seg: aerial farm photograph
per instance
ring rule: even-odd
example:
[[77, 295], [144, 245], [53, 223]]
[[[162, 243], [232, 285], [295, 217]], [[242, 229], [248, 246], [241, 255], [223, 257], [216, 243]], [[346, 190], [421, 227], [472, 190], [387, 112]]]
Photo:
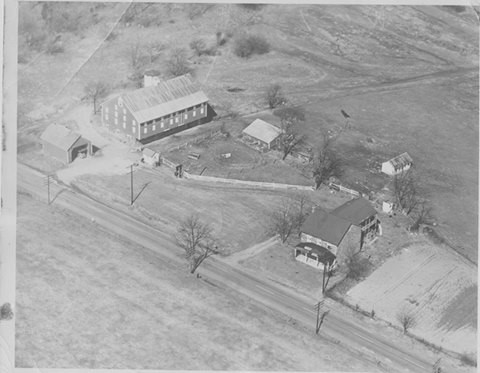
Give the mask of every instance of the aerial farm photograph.
[[364, 5], [224, 3], [70, 2], [18, 2], [17, 194], [15, 326], [15, 368], [174, 370], [467, 373], [476, 371], [477, 357], [479, 106], [479, 7], [455, 5]]

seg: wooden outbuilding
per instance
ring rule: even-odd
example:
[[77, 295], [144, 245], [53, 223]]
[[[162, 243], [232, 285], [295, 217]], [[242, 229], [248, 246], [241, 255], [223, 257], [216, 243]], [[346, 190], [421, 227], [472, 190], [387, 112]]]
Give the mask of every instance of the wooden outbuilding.
[[56, 124], [50, 124], [40, 137], [41, 140], [44, 154], [55, 158], [66, 164], [73, 162], [78, 156], [86, 156], [92, 154], [92, 143], [78, 134], [63, 126]]
[[144, 148], [142, 152], [142, 161], [146, 164], [153, 167], [158, 166], [160, 163], [160, 154], [151, 149], [147, 148]]
[[269, 149], [267, 150], [274, 148], [278, 143], [279, 138], [282, 133], [281, 129], [271, 124], [260, 119], [256, 119], [242, 131], [242, 135], [247, 139], [262, 148]]
[[409, 154], [405, 152], [387, 161], [382, 163], [381, 171], [389, 176], [393, 176], [406, 171], [410, 169], [413, 164], [413, 160]]

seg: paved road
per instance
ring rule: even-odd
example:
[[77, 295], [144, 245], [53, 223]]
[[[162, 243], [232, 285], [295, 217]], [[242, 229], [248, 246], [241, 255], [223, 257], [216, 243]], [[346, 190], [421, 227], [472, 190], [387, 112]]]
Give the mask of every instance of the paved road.
[[[372, 370], [411, 372], [424, 372], [431, 371], [433, 362], [428, 361], [414, 351], [399, 348], [395, 344], [370, 331], [358, 321], [348, 320], [346, 315], [337, 313], [332, 308], [320, 332], [326, 340], [348, 350], [360, 359], [372, 363]], [[157, 253], [163, 261], [184, 265], [183, 253], [175, 244], [170, 233], [162, 232], [134, 219], [126, 214], [111, 208], [80, 193], [75, 192], [62, 186], [53, 184], [51, 188], [52, 202], [88, 218], [112, 232]], [[200, 271], [202, 276], [218, 286], [235, 290], [285, 315], [313, 331], [315, 327], [316, 312], [310, 300], [297, 294], [272, 285], [227, 264], [217, 259], [212, 258], [202, 264]], [[18, 164], [18, 187], [46, 200], [47, 196], [44, 176], [21, 164]], [[381, 364], [377, 365], [378, 360]]]

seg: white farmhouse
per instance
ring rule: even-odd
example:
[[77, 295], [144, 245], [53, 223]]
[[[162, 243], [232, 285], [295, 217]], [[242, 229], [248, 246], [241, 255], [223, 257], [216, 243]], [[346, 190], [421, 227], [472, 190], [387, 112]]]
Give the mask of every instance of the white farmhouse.
[[413, 161], [409, 154], [406, 152], [393, 158], [388, 161], [382, 163], [381, 171], [386, 174], [392, 176], [408, 170], [413, 165]]

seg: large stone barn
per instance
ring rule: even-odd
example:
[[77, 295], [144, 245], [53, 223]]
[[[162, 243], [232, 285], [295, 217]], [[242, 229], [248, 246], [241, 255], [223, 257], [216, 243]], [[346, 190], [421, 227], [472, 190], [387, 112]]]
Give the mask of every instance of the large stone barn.
[[113, 131], [118, 130], [138, 140], [143, 143], [147, 143], [162, 137], [175, 133], [206, 121], [210, 116], [207, 96], [191, 78], [189, 74], [181, 76], [130, 92], [122, 94], [108, 100], [102, 104], [102, 123]]
[[391, 176], [396, 175], [402, 172], [409, 170], [413, 164], [413, 161], [410, 155], [406, 152], [405, 152], [387, 161], [382, 163], [381, 171], [386, 174]]
[[74, 132], [63, 126], [56, 124], [50, 124], [41, 135], [41, 140], [44, 154], [55, 158], [66, 164], [74, 161], [76, 157], [81, 156], [92, 155], [92, 143], [88, 140], [84, 138], [79, 134]]
[[[300, 230], [300, 238], [302, 243], [312, 243], [316, 245], [313, 252], [317, 251], [316, 256], [325, 249], [330, 251], [336, 258], [342, 250], [353, 248], [357, 252], [362, 248], [365, 243], [372, 242], [375, 238], [379, 230], [379, 222], [377, 218], [377, 213], [373, 206], [368, 201], [363, 198], [357, 198], [347, 202], [335, 209], [329, 212], [319, 208], [315, 209], [313, 213], [308, 216]], [[296, 248], [295, 255], [297, 256], [303, 253]], [[302, 246], [304, 253], [306, 247]]]
[[252, 123], [243, 130], [242, 133], [244, 140], [266, 150], [269, 150], [275, 147], [278, 143], [279, 138], [282, 133], [281, 129], [271, 124], [260, 119], [255, 119]]

